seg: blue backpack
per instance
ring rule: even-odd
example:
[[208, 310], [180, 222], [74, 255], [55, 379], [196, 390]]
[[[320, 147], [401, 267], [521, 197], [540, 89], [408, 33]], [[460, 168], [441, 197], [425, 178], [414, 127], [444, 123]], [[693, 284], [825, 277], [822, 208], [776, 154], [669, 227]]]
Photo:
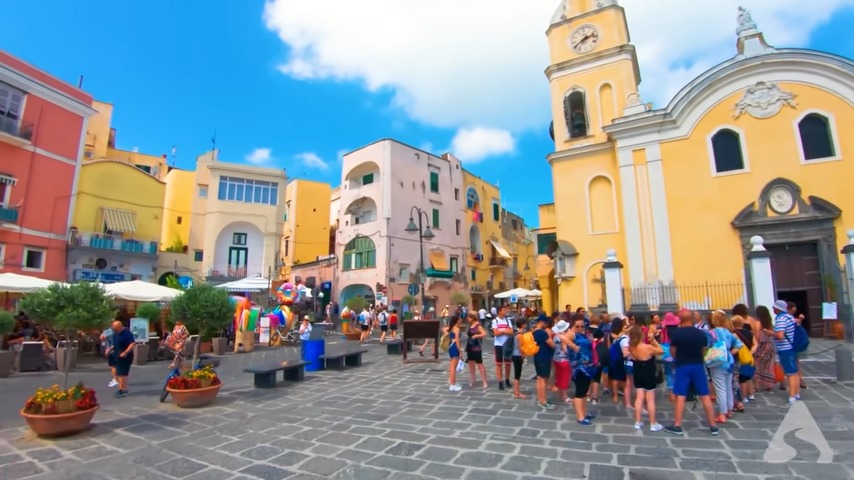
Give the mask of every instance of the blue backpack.
[[800, 325], [796, 323], [794, 329], [794, 334], [792, 339], [787, 339], [790, 343], [796, 353], [801, 353], [808, 349], [810, 341], [805, 329]]
[[621, 336], [613, 341], [611, 346], [609, 350], [610, 363], [609, 364], [610, 368], [619, 368], [623, 365], [625, 360], [623, 354], [622, 349], [620, 345]]

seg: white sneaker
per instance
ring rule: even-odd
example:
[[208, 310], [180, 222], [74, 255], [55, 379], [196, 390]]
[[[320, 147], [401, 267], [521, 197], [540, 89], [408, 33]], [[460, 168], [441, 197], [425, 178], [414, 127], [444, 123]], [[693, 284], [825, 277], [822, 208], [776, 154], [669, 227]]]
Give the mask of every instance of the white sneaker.
[[653, 432], [657, 432], [663, 430], [663, 425], [656, 423], [655, 423], [650, 426], [650, 431]]
[[634, 424], [634, 428], [637, 430], [642, 430], [644, 425], [642, 422], [637, 422]]
[[112, 388], [118, 386], [118, 382], [114, 379], [113, 379], [108, 383], [108, 387]]
[[458, 385], [450, 385], [449, 387], [449, 391], [454, 392], [458, 392], [462, 390], [462, 387]]

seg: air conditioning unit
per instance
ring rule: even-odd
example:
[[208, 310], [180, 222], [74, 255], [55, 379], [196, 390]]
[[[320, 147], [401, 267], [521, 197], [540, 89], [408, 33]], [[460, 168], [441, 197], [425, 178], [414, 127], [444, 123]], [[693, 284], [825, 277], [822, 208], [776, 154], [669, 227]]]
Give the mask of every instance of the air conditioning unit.
[[393, 277], [390, 277], [389, 279], [389, 283], [396, 283], [397, 281], [397, 279]]

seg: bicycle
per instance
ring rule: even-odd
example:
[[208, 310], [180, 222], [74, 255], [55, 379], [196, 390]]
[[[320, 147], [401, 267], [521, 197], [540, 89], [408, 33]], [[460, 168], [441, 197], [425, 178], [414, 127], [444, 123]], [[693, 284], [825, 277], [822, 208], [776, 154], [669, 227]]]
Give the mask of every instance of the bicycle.
[[[160, 399], [161, 404], [165, 401], [169, 394], [167, 389], [169, 381], [173, 378], [181, 376], [182, 374], [181, 368], [183, 361], [175, 360], [175, 366], [169, 373], [164, 383]], [[209, 366], [217, 367], [220, 363], [218, 359], [203, 354], [198, 357], [195, 365], [191, 370], [197, 370]]]

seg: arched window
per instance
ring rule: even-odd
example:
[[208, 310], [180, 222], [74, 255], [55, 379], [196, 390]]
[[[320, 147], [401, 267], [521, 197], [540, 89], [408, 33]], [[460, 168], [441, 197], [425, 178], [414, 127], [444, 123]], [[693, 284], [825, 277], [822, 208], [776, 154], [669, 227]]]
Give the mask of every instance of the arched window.
[[812, 113], [805, 116], [798, 124], [798, 129], [800, 137], [804, 160], [811, 160], [828, 158], [836, 156], [830, 123], [827, 117], [817, 113]]
[[472, 253], [481, 253], [481, 238], [479, 229], [476, 225], [472, 225], [470, 229], [469, 235], [470, 251]]
[[743, 155], [740, 135], [736, 132], [730, 129], [721, 129], [712, 136], [711, 140], [715, 169], [716, 173], [726, 173], [745, 169], [744, 155]]
[[570, 138], [579, 138], [586, 137], [588, 133], [588, 123], [586, 106], [584, 93], [579, 90], [574, 90], [565, 97], [564, 102], [564, 112], [566, 123], [569, 133]]
[[467, 209], [472, 210], [476, 210], [479, 205], [479, 197], [474, 187], [468, 187], [466, 194], [466, 203]]
[[376, 268], [376, 251], [374, 242], [369, 237], [359, 236], [350, 241], [345, 247], [343, 257], [343, 270], [345, 271], [369, 268]]

